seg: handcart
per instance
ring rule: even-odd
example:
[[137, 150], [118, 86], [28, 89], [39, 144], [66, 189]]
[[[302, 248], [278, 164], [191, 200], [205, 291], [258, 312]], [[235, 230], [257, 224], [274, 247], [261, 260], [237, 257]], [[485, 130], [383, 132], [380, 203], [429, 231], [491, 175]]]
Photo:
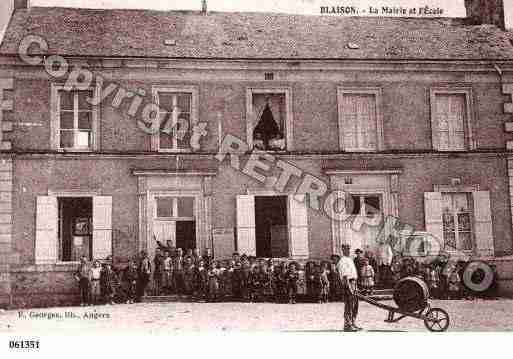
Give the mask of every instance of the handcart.
[[358, 293], [356, 295], [359, 299], [384, 310], [388, 311], [388, 316], [385, 322], [390, 323], [395, 323], [407, 317], [423, 320], [427, 329], [432, 332], [443, 332], [448, 329], [450, 322], [448, 313], [444, 309], [431, 307], [428, 301], [429, 297], [429, 291], [426, 283], [419, 278], [415, 277], [407, 277], [400, 280], [395, 287], [393, 295], [397, 307], [385, 304]]

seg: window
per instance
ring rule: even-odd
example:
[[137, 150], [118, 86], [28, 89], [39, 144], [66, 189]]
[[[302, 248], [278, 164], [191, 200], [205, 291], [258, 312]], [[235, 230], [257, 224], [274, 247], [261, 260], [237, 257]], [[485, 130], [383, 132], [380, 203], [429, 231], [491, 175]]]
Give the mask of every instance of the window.
[[194, 197], [177, 197], [164, 196], [160, 197], [156, 197], [156, 217], [160, 219], [167, 218], [181, 218], [192, 219], [194, 216]]
[[50, 264], [60, 262], [71, 262], [78, 261], [84, 254], [89, 260], [96, 259], [105, 259], [112, 254], [112, 196], [96, 196], [66, 193], [66, 195], [38, 196], [36, 204], [36, 226], [35, 259], [36, 264]]
[[155, 196], [155, 215], [153, 223], [153, 229], [155, 238], [162, 243], [169, 244], [178, 248], [187, 249], [192, 249], [196, 247], [196, 223], [194, 211], [195, 198], [186, 196]]
[[340, 146], [344, 151], [359, 152], [369, 152], [381, 150], [383, 146], [382, 135], [382, 123], [380, 107], [381, 105], [381, 89], [377, 88], [338, 88], [339, 110], [339, 136]]
[[193, 87], [175, 88], [166, 88], [156, 87], [154, 91], [155, 100], [159, 107], [160, 131], [152, 136], [152, 144], [154, 149], [165, 152], [184, 152], [191, 151], [190, 140], [190, 135], [193, 127], [197, 121], [197, 89]]
[[471, 93], [470, 89], [447, 90], [441, 89], [431, 89], [432, 130], [433, 148], [440, 151], [461, 151], [473, 148], [470, 125], [471, 113]]
[[380, 213], [382, 205], [381, 202], [381, 196], [372, 194], [350, 194], [352, 201], [346, 201], [347, 206], [351, 206], [353, 208], [346, 208], [346, 211], [354, 215], [364, 217], [373, 218]]
[[292, 149], [292, 117], [290, 89], [286, 88], [275, 88], [263, 89], [247, 88], [247, 113], [246, 117], [247, 125], [247, 140], [249, 147], [264, 151], [283, 151]]
[[53, 147], [60, 150], [88, 151], [96, 149], [97, 137], [98, 108], [90, 104], [88, 99], [95, 97], [95, 89], [77, 90], [68, 90], [60, 85], [53, 85], [52, 90], [52, 95], [53, 117], [52, 119]]
[[444, 245], [447, 250], [460, 250], [467, 251], [473, 249], [472, 224], [473, 219], [472, 208], [472, 197], [470, 193], [460, 193], [455, 192], [451, 193], [442, 193], [442, 209], [443, 229]]

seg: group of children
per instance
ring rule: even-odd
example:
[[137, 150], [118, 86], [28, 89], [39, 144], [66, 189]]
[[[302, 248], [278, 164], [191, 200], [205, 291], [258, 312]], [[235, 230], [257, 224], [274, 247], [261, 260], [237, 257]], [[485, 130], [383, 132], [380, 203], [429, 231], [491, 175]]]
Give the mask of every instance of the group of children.
[[198, 251], [188, 250], [184, 257], [182, 249], [177, 249], [173, 251], [157, 251], [154, 260], [154, 283], [153, 294], [158, 296], [171, 294], [188, 295], [202, 301], [238, 300], [255, 302], [260, 301], [267, 301], [296, 303], [298, 295], [305, 294], [309, 300], [321, 302], [327, 302], [329, 297], [330, 279], [330, 262], [321, 263], [309, 262], [306, 271], [300, 271], [300, 265], [296, 262], [273, 261], [234, 253], [230, 260], [216, 260], [208, 256], [199, 256]]
[[[246, 301], [250, 302], [269, 301], [280, 303], [296, 303], [299, 296], [302, 300], [321, 303], [343, 300], [343, 292], [341, 282], [335, 266], [340, 258], [335, 254], [328, 260], [318, 262], [310, 260], [302, 266], [299, 262], [264, 259], [234, 253], [230, 260], [217, 260], [208, 255], [200, 256], [198, 250], [188, 250], [185, 254], [181, 248], [173, 249], [158, 249], [152, 262], [144, 251], [138, 259], [131, 260], [126, 268], [117, 272], [109, 260], [101, 264], [96, 259], [90, 268], [84, 257], [75, 276], [80, 286], [83, 305], [120, 302], [133, 303], [150, 293], [155, 296], [166, 295], [185, 295], [200, 301]], [[429, 287], [432, 297], [442, 299], [458, 299], [465, 295], [461, 279], [464, 262], [453, 265], [442, 265], [438, 263], [420, 263], [413, 258], [396, 256], [393, 260], [386, 276], [391, 288], [401, 277], [416, 276], [423, 278]], [[369, 256], [362, 256], [360, 251], [354, 259], [358, 275], [358, 288], [364, 294], [371, 295], [377, 284], [385, 283], [375, 277], [385, 278], [382, 270]], [[147, 289], [149, 282], [153, 283], [150, 290]]]

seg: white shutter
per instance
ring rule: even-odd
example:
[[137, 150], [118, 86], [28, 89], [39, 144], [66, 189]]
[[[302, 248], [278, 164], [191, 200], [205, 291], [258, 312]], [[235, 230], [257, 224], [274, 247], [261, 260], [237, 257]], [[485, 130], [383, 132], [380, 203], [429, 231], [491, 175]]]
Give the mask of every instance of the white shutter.
[[95, 196], [93, 199], [93, 259], [104, 259], [110, 255], [112, 255], [112, 197], [108, 196]]
[[248, 195], [241, 195], [236, 198], [237, 238], [237, 250], [241, 255], [245, 254], [248, 256], [256, 256], [256, 245], [255, 222], [255, 203], [254, 196]]
[[290, 253], [293, 258], [308, 258], [309, 254], [308, 217], [308, 209], [306, 205], [305, 194], [297, 195], [288, 196], [289, 217], [290, 229]]
[[489, 191], [475, 191], [473, 194], [474, 216], [474, 228], [476, 244], [476, 253], [481, 256], [494, 256], [494, 247], [490, 200], [490, 196]]
[[35, 260], [36, 264], [44, 264], [55, 263], [58, 258], [57, 247], [58, 249], [58, 204], [57, 197], [49, 196], [37, 196], [36, 221], [36, 231], [35, 254]]
[[426, 232], [432, 236], [439, 241], [441, 248], [444, 248], [443, 230], [442, 207], [442, 196], [441, 192], [425, 192], [424, 195], [425, 221]]

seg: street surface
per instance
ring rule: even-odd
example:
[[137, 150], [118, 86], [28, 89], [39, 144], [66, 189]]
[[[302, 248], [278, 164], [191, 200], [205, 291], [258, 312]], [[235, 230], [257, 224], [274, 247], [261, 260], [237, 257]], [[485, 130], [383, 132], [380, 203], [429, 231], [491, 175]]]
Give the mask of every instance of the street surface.
[[[40, 308], [34, 309], [0, 311], [0, 333], [56, 334], [78, 330], [96, 332], [100, 331], [117, 332], [130, 330], [148, 333], [166, 333], [178, 331], [321, 331], [333, 332], [343, 330], [343, 303], [313, 304], [229, 303], [140, 303], [128, 305], [103, 305], [95, 307]], [[444, 308], [450, 314], [451, 324], [448, 331], [513, 331], [513, 300], [502, 299], [496, 300], [453, 301], [431, 301], [432, 306]], [[427, 331], [422, 321], [411, 318], [407, 318], [395, 324], [388, 324], [384, 322], [387, 312], [360, 301], [360, 312], [358, 324], [366, 330], [371, 332], [418, 331]]]

